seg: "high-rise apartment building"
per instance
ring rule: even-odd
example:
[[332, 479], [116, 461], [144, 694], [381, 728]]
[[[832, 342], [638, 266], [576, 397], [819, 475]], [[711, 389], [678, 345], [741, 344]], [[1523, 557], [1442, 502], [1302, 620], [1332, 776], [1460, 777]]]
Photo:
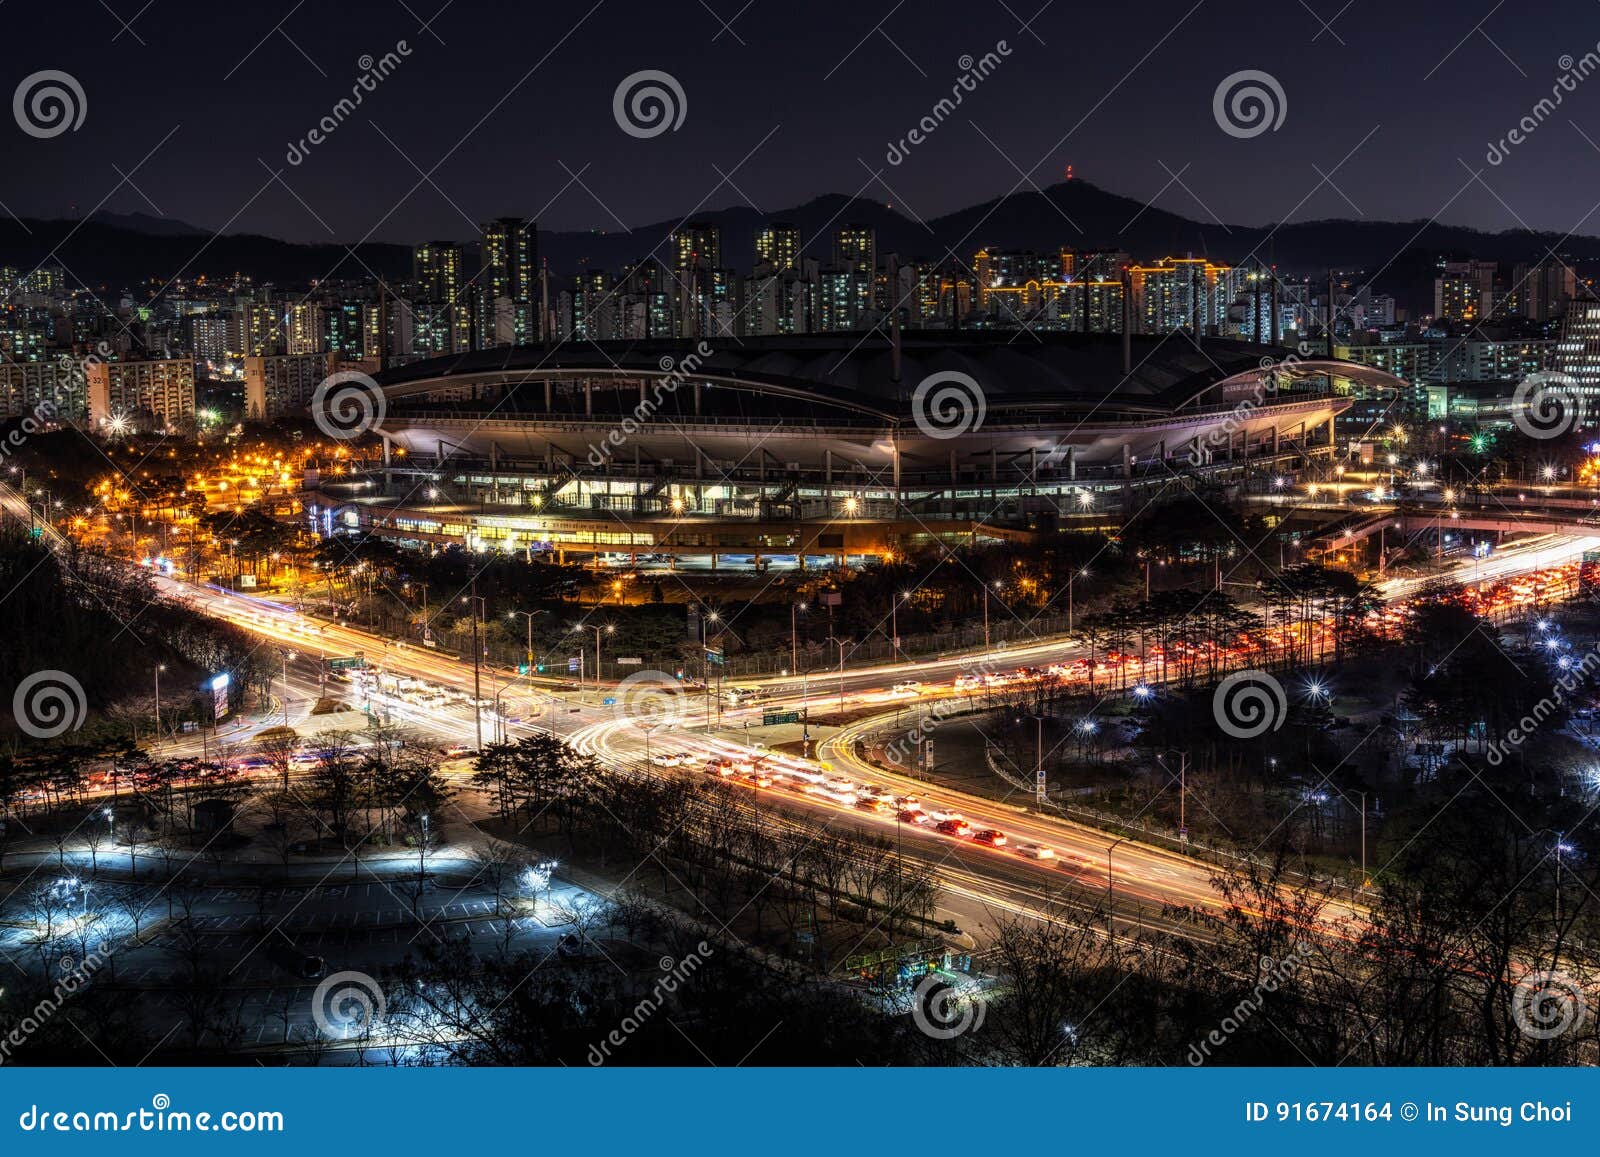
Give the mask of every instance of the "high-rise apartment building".
[[756, 240], [757, 266], [768, 266], [774, 273], [798, 269], [802, 245], [802, 239], [798, 228], [792, 224], [773, 222], [758, 233]]
[[478, 279], [479, 311], [477, 321], [479, 348], [528, 343], [538, 339], [537, 224], [533, 219], [499, 218], [481, 225], [481, 269]]

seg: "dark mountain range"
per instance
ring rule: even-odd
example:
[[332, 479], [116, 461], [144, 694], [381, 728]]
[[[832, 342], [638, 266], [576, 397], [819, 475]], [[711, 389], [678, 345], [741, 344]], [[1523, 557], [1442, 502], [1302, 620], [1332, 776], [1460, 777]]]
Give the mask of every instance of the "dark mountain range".
[[[1140, 260], [1194, 253], [1232, 264], [1252, 257], [1270, 262], [1286, 273], [1316, 275], [1329, 267], [1367, 273], [1379, 288], [1417, 306], [1431, 299], [1432, 266], [1440, 257], [1471, 256], [1511, 263], [1538, 259], [1551, 247], [1579, 265], [1600, 259], [1600, 238], [1518, 230], [1494, 233], [1437, 223], [1316, 220], [1277, 226], [1245, 226], [1195, 220], [1074, 180], [1044, 189], [1013, 194], [922, 222], [884, 203], [833, 194], [769, 214], [741, 207], [699, 212], [693, 218], [718, 224], [722, 232], [724, 264], [746, 271], [754, 264], [754, 235], [766, 221], [790, 221], [807, 240], [806, 254], [827, 260], [832, 230], [849, 222], [875, 226], [881, 253], [938, 259], [953, 250], [967, 260], [981, 246], [1049, 251], [1059, 247], [1124, 249]], [[102, 213], [87, 221], [0, 221], [0, 263], [32, 268], [50, 254], [92, 285], [118, 289], [203, 273], [215, 278], [239, 271], [261, 280], [296, 286], [317, 278], [406, 277], [411, 266], [408, 247], [368, 242], [351, 254], [343, 245], [292, 243], [246, 233], [212, 237], [205, 230], [167, 219]], [[539, 249], [558, 280], [582, 268], [614, 269], [653, 252], [661, 256], [676, 219], [649, 223], [625, 232], [541, 232]]]

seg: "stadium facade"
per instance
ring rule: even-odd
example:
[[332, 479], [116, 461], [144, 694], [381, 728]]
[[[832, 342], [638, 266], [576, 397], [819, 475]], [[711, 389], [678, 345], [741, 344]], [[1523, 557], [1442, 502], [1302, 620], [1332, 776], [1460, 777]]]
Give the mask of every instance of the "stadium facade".
[[1334, 453], [1334, 424], [1354, 393], [1400, 387], [1398, 379], [1371, 367], [1231, 340], [1079, 334], [918, 333], [900, 338], [853, 334], [700, 342], [582, 343], [490, 350], [414, 363], [381, 373], [383, 467], [349, 487], [324, 487], [315, 499], [324, 528], [360, 528], [415, 543], [465, 543], [477, 549], [668, 555], [879, 556], [930, 542], [1031, 535], [1086, 521], [1106, 521], [1203, 480], [1240, 484], [1298, 472]]

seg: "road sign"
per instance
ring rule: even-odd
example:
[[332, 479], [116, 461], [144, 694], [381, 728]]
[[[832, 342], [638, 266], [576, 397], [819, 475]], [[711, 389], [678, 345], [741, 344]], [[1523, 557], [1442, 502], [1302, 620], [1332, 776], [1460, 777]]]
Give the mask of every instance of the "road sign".
[[763, 726], [800, 723], [800, 713], [796, 711], [782, 711], [780, 712], [767, 712], [763, 714], [762, 719]]
[[613, 661], [619, 665], [642, 665], [642, 659], [639, 657], [618, 657]]
[[708, 646], [705, 650], [705, 658], [708, 663], [719, 665], [725, 665], [725, 653], [723, 647], [712, 647]]
[[567, 661], [569, 673], [575, 673], [579, 671], [581, 661], [580, 657], [569, 657]]
[[328, 670], [364, 669], [367, 665], [365, 658], [360, 656], [352, 657], [337, 657], [328, 659]]

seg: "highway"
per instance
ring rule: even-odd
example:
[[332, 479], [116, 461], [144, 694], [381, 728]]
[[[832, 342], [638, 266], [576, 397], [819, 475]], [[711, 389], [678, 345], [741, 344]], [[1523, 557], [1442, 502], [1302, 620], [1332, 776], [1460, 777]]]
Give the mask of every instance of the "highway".
[[[842, 728], [821, 735], [817, 757], [830, 774], [850, 780], [855, 789], [878, 785], [901, 797], [916, 796], [925, 812], [959, 813], [975, 831], [991, 827], [1007, 834], [1007, 846], [992, 847], [901, 820], [894, 807], [885, 816], [856, 803], [803, 792], [799, 780], [753, 788], [784, 812], [878, 831], [937, 869], [952, 909], [969, 928], [974, 917], [1002, 910], [1020, 914], [1060, 902], [1097, 903], [1113, 898], [1119, 918], [1161, 919], [1162, 908], [1219, 909], [1209, 865], [1191, 857], [1052, 816], [905, 777], [865, 763], [856, 753], [857, 741], [896, 712], [919, 703], [962, 695], [953, 683], [957, 676], [1074, 662], [1085, 655], [1081, 644], [1058, 637], [1022, 646], [844, 671]], [[288, 669], [288, 722], [300, 728], [310, 723], [310, 707], [324, 690], [324, 659], [359, 655], [386, 677], [422, 680], [456, 694], [454, 701], [425, 704], [377, 695], [350, 682], [331, 685], [331, 692], [355, 707], [370, 708], [441, 743], [476, 745], [477, 727], [472, 706], [460, 699], [473, 693], [473, 666], [454, 655], [376, 637], [351, 626], [321, 622], [266, 599], [154, 576], [160, 590], [206, 614], [235, 623], [275, 648], [296, 654]], [[570, 682], [522, 677], [485, 666], [480, 673], [481, 701], [499, 700], [517, 721], [507, 727], [513, 736], [532, 726], [551, 730], [606, 762], [652, 773], [704, 775], [707, 760], [750, 758], [750, 750], [702, 726], [708, 694], [677, 690], [669, 726], [655, 731], [653, 742], [621, 708], [597, 703], [595, 694], [574, 694]], [[1542, 536], [1457, 565], [1457, 582], [1491, 582], [1561, 565], [1600, 547], [1600, 538]], [[725, 730], [756, 721], [763, 710], [805, 708], [812, 717], [841, 703], [839, 672], [825, 669], [804, 677], [740, 681], [761, 687], [767, 698], [755, 707], [724, 707], [714, 720]], [[1438, 577], [1388, 579], [1377, 588], [1386, 600], [1402, 600]], [[687, 756], [683, 770], [648, 766], [643, 758], [646, 746]], [[1331, 921], [1359, 917], [1359, 907], [1334, 897], [1326, 910]], [[792, 757], [762, 753], [769, 769], [806, 766]], [[1017, 849], [1025, 843], [1048, 848], [1050, 859], [1028, 859]], [[913, 677], [921, 682], [920, 694], [890, 691], [893, 684]], [[483, 741], [495, 739], [496, 729], [484, 710]], [[249, 740], [249, 730], [221, 736], [235, 745]]]

